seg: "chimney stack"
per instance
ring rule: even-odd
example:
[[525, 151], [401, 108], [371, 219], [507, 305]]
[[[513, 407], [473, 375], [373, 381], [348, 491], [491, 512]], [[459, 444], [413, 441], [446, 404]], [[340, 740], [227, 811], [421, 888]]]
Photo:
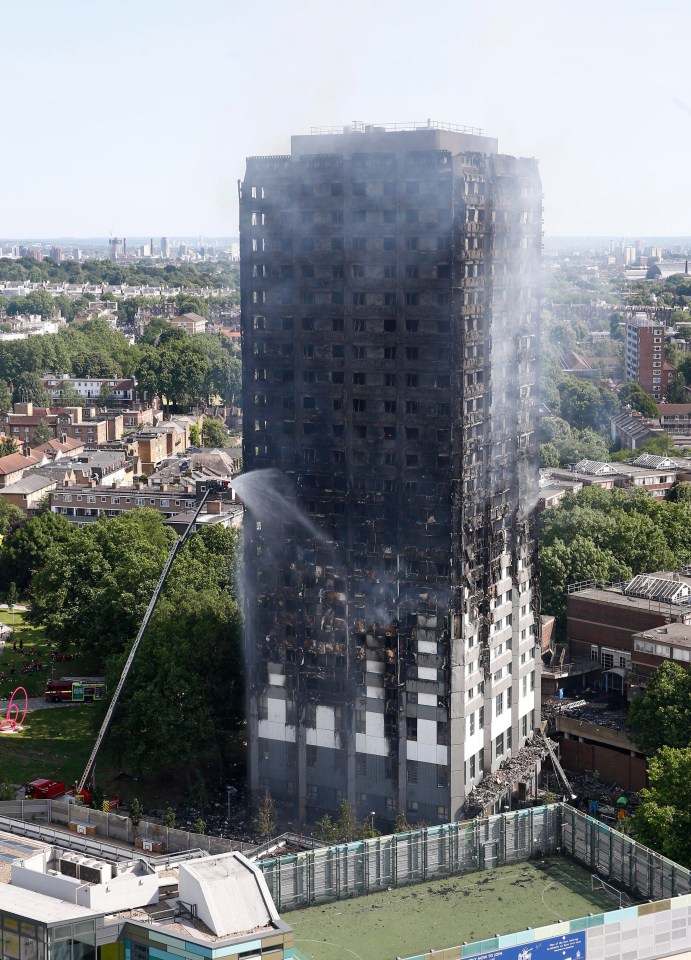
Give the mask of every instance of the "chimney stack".
[[31, 449], [28, 440], [25, 440], [22, 446], [22, 452], [23, 456], [27, 457], [31, 457]]

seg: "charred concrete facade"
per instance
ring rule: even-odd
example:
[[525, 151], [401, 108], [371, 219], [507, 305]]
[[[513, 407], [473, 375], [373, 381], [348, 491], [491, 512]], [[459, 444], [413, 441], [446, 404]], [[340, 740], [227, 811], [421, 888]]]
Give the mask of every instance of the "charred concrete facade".
[[541, 188], [536, 162], [498, 154], [496, 141], [467, 130], [365, 128], [293, 138], [290, 156], [249, 157], [240, 195], [245, 470], [278, 467], [294, 485], [298, 503], [325, 535], [323, 541], [278, 518], [251, 518], [245, 525], [247, 584], [247, 668], [251, 787], [293, 804], [305, 820], [336, 809], [342, 798], [382, 824], [404, 811], [412, 821], [441, 822], [458, 817], [474, 785], [522, 747], [539, 721], [539, 602], [536, 573], [538, 277], [541, 242]]

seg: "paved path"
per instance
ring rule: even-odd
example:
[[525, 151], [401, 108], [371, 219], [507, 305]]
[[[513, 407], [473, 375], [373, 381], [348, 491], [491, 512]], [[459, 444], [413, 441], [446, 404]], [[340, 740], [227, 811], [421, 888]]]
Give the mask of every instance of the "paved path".
[[[30, 697], [28, 700], [28, 712], [50, 708], [64, 708], [77, 707], [82, 705], [78, 703], [66, 702], [57, 703], [51, 702], [47, 702], [43, 696], [38, 697]], [[9, 702], [9, 697], [0, 697], [0, 716], [5, 716]], [[23, 703], [23, 698], [15, 698], [15, 702], [21, 707]]]

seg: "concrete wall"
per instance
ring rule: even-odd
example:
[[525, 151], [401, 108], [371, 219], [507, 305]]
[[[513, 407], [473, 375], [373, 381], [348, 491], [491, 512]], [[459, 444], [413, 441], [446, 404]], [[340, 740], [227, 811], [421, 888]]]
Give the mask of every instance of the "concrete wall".
[[12, 883], [16, 886], [72, 903], [81, 902], [77, 900], [78, 889], [83, 883], [78, 879], [60, 874], [58, 875], [47, 874], [13, 863], [11, 870]]
[[114, 912], [144, 905], [157, 903], [159, 899], [158, 877], [154, 874], [141, 876], [135, 874], [116, 877], [106, 883], [84, 887], [77, 893], [77, 903], [97, 911]]

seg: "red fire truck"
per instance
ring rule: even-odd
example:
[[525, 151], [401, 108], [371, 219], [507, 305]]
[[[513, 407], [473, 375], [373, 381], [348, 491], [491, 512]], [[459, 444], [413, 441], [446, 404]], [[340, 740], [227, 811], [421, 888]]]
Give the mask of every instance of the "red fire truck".
[[65, 677], [58, 680], [49, 680], [46, 685], [45, 696], [47, 702], [91, 702], [104, 698], [106, 694], [106, 686], [104, 677]]

